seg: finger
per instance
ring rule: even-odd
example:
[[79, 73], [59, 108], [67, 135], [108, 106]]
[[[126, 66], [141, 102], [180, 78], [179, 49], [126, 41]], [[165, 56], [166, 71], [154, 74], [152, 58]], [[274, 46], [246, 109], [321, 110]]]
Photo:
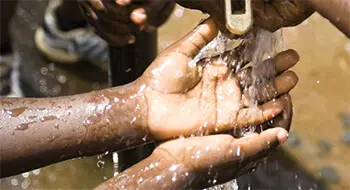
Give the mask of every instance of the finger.
[[94, 21], [98, 20], [98, 17], [95, 12], [88, 3], [84, 1], [80, 1], [80, 4], [79, 4], [82, 11], [84, 15], [87, 19], [88, 20], [92, 19]]
[[[275, 70], [272, 72], [276, 72], [276, 74], [279, 74], [284, 72], [291, 68], [298, 62], [300, 58], [298, 54], [295, 50], [290, 49], [285, 51], [278, 53], [275, 58], [265, 60], [263, 64], [262, 63], [262, 67], [267, 67], [268, 70]], [[237, 77], [242, 87], [246, 87], [252, 85], [253, 83], [252, 69], [253, 68], [249, 67], [248, 68], [241, 70], [237, 73]], [[259, 68], [255, 69], [258, 70]]]
[[280, 99], [276, 99], [268, 102], [260, 106], [257, 106], [241, 109], [238, 114], [237, 119], [237, 127], [239, 128], [251, 126], [255, 126], [260, 125], [278, 115], [282, 111], [283, 107], [283, 103]]
[[144, 8], [138, 8], [133, 11], [132, 12], [130, 16], [130, 18], [134, 23], [138, 25], [142, 25], [146, 24], [146, 22], [148, 18], [146, 12]]
[[251, 159], [251, 157], [255, 157], [257, 160], [256, 156], [257, 154], [259, 158], [267, 156], [268, 153], [273, 150], [278, 146], [286, 141], [288, 137], [288, 133], [285, 129], [281, 128], [273, 128], [265, 131], [264, 131], [258, 135], [255, 133], [256, 134], [245, 136], [247, 137], [240, 138], [233, 142], [235, 144], [240, 146], [241, 155], [241, 161], [248, 160], [246, 159]]
[[115, 0], [116, 3], [121, 6], [126, 6], [130, 4], [132, 0]]
[[300, 59], [299, 55], [298, 54], [295, 50], [290, 49], [285, 51], [284, 51], [278, 54], [277, 55], [275, 58], [275, 64], [276, 72], [278, 73], [282, 73], [293, 67]]
[[164, 53], [174, 53], [174, 52], [183, 54], [187, 57], [192, 59], [198, 54], [200, 50], [217, 36], [218, 31], [217, 27], [215, 23], [212, 19], [207, 19], [198, 26], [179, 41], [175, 43], [164, 51]]
[[283, 110], [277, 117], [273, 118], [271, 122], [267, 122], [263, 124], [262, 129], [263, 130], [265, 130], [269, 128], [274, 128], [278, 127], [283, 128], [288, 131], [290, 130], [291, 122], [292, 122], [293, 110], [292, 102], [291, 97], [289, 94], [286, 94], [282, 96], [281, 95], [280, 99], [283, 103]]
[[[256, 162], [267, 156], [270, 152], [275, 150], [278, 146], [286, 141], [288, 135], [287, 131], [281, 128], [275, 128], [267, 130], [260, 134], [253, 133], [246, 137], [238, 139], [234, 139], [231, 135], [214, 135], [202, 137], [192, 137], [182, 141], [184, 147], [192, 147], [183, 151], [182, 151], [184, 163], [188, 163], [188, 167], [197, 172], [196, 174], [203, 176], [214, 175], [220, 184], [238, 176], [238, 172], [240, 164], [245, 163]], [[204, 187], [208, 185], [208, 180], [205, 176], [204, 178], [196, 179], [192, 187]], [[231, 171], [230, 178], [227, 177], [226, 172], [228, 169]], [[165, 149], [174, 148], [172, 147], [167, 147]], [[197, 155], [199, 151], [200, 155]], [[240, 173], [241, 176], [244, 173]]]
[[105, 9], [105, 8], [102, 2], [100, 1], [102, 0], [89, 0], [89, 2], [93, 8], [94, 7], [96, 10], [100, 10], [100, 11]]
[[288, 71], [277, 77], [272, 81], [267, 84], [257, 87], [252, 86], [244, 93], [243, 100], [244, 106], [248, 106], [252, 102], [256, 102], [261, 103], [266, 102], [280, 96], [280, 95], [288, 93], [291, 90], [295, 87], [298, 81], [298, 78], [296, 74], [292, 71]]

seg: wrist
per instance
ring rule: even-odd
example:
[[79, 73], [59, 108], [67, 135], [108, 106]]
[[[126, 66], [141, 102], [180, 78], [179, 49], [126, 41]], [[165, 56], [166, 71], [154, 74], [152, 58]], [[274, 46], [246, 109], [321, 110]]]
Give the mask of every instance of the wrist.
[[186, 189], [189, 185], [191, 181], [195, 176], [191, 175], [188, 169], [181, 164], [179, 164], [175, 161], [172, 158], [168, 153], [158, 150], [153, 153], [148, 157], [133, 166], [120, 174], [97, 187], [96, 190], [114, 189], [115, 188], [122, 187], [126, 189]]
[[138, 90], [143, 87], [136, 81], [126, 85], [107, 89], [90, 93], [89, 103], [96, 104], [94, 113], [83, 122], [86, 128], [86, 141], [87, 149], [93, 149], [98, 148], [104, 151], [116, 151], [134, 147], [145, 143], [151, 140], [147, 126], [147, 105], [143, 91]]

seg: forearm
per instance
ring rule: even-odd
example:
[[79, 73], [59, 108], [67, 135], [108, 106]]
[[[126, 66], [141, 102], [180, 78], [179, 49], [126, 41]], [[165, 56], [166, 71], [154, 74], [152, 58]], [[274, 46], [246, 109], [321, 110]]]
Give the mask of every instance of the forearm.
[[328, 19], [331, 22], [339, 29], [348, 37], [350, 38], [350, 1], [348, 0], [310, 0], [311, 3], [314, 9], [324, 17]]
[[76, 157], [94, 155], [102, 153], [106, 151], [115, 151], [138, 145], [145, 142], [141, 139], [146, 136], [146, 131], [141, 127], [146, 123], [143, 109], [145, 105], [142, 97], [135, 95], [137, 91], [135, 83], [124, 86], [85, 94], [55, 98], [43, 98], [39, 99], [19, 98], [0, 98], [0, 116], [1, 120], [0, 125], [0, 151], [1, 177], [12, 175], [61, 161]]

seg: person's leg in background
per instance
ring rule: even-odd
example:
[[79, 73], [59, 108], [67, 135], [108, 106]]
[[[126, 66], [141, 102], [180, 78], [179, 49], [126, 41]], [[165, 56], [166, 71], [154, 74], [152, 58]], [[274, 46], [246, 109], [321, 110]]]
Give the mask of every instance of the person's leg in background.
[[12, 46], [12, 42], [10, 28], [10, 23], [15, 12], [17, 3], [19, 1], [15, 0], [0, 0], [0, 95], [5, 95], [11, 92], [11, 73], [13, 66], [14, 56]]
[[96, 64], [108, 63], [109, 59], [107, 43], [94, 33], [94, 31], [90, 28], [82, 15], [77, 1], [71, 0], [65, 0], [63, 1], [54, 1], [49, 4], [45, 15], [43, 24], [37, 30], [35, 36], [35, 43], [40, 52], [44, 54], [49, 60], [60, 63], [71, 64], [81, 61], [87, 61]]

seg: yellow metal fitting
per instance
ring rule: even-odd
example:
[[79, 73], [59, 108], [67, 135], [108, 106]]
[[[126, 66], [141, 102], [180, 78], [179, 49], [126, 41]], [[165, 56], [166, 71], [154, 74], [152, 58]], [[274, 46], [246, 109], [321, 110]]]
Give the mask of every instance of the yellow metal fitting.
[[249, 31], [253, 24], [253, 20], [252, 9], [251, 0], [225, 0], [225, 8], [226, 28], [233, 34], [238, 35], [242, 35]]

